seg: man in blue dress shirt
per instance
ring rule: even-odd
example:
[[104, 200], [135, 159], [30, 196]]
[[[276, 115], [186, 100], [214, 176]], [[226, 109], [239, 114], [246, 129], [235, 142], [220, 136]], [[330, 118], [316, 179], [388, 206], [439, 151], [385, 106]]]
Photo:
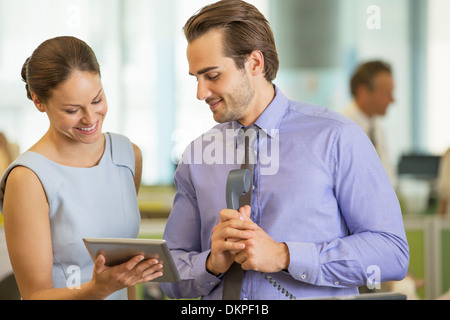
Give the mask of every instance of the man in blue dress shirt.
[[[164, 236], [169, 245], [182, 279], [181, 283], [161, 285], [170, 298], [222, 299], [224, 277], [232, 264], [237, 263], [245, 270], [240, 299], [286, 300], [286, 290], [296, 298], [315, 298], [358, 294], [358, 286], [405, 278], [409, 262], [409, 253], [398, 200], [374, 148], [365, 134], [355, 123], [328, 109], [290, 100], [273, 84], [279, 65], [273, 34], [264, 16], [253, 6], [239, 0], [224, 0], [208, 6], [189, 19], [184, 29], [188, 42], [187, 55], [190, 72], [198, 81], [197, 98], [208, 104], [218, 125], [197, 139], [187, 148], [175, 174], [177, 192]], [[247, 206], [237, 211], [227, 209], [225, 196], [228, 173], [241, 167], [243, 152], [242, 128], [257, 127], [258, 135], [253, 147], [256, 155], [251, 208]]]

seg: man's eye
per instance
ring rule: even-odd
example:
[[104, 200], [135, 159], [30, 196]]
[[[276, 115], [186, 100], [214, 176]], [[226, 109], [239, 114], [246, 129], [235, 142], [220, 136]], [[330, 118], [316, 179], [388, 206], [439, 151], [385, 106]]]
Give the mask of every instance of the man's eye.
[[209, 75], [208, 74], [207, 79], [211, 81], [216, 80], [219, 78], [220, 74], [212, 74], [214, 75]]

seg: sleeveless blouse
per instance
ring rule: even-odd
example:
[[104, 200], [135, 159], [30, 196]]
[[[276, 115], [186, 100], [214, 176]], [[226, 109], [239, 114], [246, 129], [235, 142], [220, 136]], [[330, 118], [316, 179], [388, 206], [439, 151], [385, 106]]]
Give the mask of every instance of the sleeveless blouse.
[[[39, 178], [45, 191], [49, 205], [49, 214], [53, 255], [53, 263], [52, 280], [55, 288], [70, 287], [87, 282], [92, 278], [94, 264], [83, 242], [83, 238], [136, 238], [139, 232], [140, 216], [134, 182], [135, 166], [135, 159], [133, 147], [129, 139], [117, 134], [105, 133], [106, 142], [105, 151], [98, 166], [90, 168], [78, 168], [61, 165], [51, 161], [40, 154], [30, 151], [25, 152], [7, 169], [0, 182], [0, 212], [3, 208], [3, 198], [7, 178], [12, 169], [18, 166], [24, 166], [33, 171]], [[114, 293], [107, 299], [126, 299], [128, 290], [124, 289]], [[78, 278], [82, 280], [77, 283]]]

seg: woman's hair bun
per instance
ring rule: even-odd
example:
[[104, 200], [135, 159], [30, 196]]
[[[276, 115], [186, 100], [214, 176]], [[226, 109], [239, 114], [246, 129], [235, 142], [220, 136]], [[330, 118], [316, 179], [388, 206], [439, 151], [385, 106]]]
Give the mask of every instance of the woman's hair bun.
[[26, 85], [25, 86], [27, 93], [27, 95], [28, 99], [32, 100], [30, 89], [27, 80], [27, 71], [28, 63], [30, 60], [30, 58], [27, 58], [22, 68], [21, 74], [23, 82], [25, 82]]
[[32, 94], [42, 103], [47, 103], [51, 96], [54, 89], [69, 78], [74, 70], [85, 72], [91, 72], [100, 76], [100, 68], [94, 52], [85, 42], [74, 37], [66, 36], [49, 39], [43, 42], [24, 63], [21, 74], [24, 82], [26, 83], [27, 97], [32, 101]]

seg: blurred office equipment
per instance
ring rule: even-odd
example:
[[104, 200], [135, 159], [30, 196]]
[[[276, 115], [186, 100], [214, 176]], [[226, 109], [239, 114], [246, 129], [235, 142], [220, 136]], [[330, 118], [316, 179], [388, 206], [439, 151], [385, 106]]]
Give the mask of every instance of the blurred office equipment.
[[437, 202], [437, 194], [436, 187], [440, 161], [440, 156], [425, 154], [405, 154], [400, 159], [398, 167], [398, 195], [402, 204], [402, 208], [405, 215], [410, 214], [423, 214], [425, 213], [432, 214], [436, 212]]
[[406, 154], [401, 157], [398, 168], [398, 174], [404, 176], [408, 176], [413, 177], [417, 179], [421, 179], [432, 180], [436, 179], [439, 171], [440, 156], [420, 154]]

